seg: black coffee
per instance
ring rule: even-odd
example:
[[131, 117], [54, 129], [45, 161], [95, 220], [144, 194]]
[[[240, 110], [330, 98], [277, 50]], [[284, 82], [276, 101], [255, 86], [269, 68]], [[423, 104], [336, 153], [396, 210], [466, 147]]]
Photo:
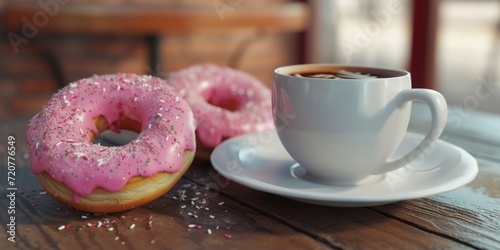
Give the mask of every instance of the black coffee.
[[327, 71], [315, 72], [298, 72], [290, 74], [290, 75], [300, 77], [316, 78], [331, 79], [355, 79], [376, 78], [380, 78], [380, 76], [375, 75], [371, 73], [367, 73], [355, 71], [350, 71], [342, 69], [338, 70]]

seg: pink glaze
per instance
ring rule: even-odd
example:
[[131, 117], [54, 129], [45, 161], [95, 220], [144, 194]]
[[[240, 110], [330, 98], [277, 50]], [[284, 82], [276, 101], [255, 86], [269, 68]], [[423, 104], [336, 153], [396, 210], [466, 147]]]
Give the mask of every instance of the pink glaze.
[[[261, 131], [274, 128], [271, 105], [271, 91], [259, 81], [246, 73], [225, 67], [221, 67], [209, 64], [204, 65], [197, 65], [172, 73], [169, 79], [169, 83], [178, 90], [180, 95], [187, 100], [193, 111], [197, 124], [196, 133], [201, 143], [208, 148], [213, 148], [219, 144], [223, 139], [246, 133]], [[217, 106], [229, 100], [237, 101], [238, 110], [232, 111]]]
[[[177, 96], [176, 92], [161, 79], [148, 76], [140, 76], [132, 74], [117, 74], [113, 75], [96, 76], [71, 83], [52, 96], [51, 100], [43, 107], [42, 111], [31, 119], [27, 133], [27, 141], [29, 148], [32, 173], [39, 174], [46, 172], [55, 180], [63, 183], [72, 191], [76, 203], [83, 196], [90, 194], [95, 188], [100, 187], [112, 192], [120, 190], [132, 176], [148, 177], [160, 172], [177, 172], [183, 164], [183, 154], [185, 150], [195, 151], [194, 118], [190, 108], [186, 102]], [[98, 132], [92, 120], [102, 114], [107, 120], [111, 130], [119, 133], [120, 129], [114, 122], [122, 115], [141, 122], [142, 130], [135, 140], [123, 146], [111, 147], [101, 146], [90, 142], [89, 132], [93, 131], [97, 136]]]

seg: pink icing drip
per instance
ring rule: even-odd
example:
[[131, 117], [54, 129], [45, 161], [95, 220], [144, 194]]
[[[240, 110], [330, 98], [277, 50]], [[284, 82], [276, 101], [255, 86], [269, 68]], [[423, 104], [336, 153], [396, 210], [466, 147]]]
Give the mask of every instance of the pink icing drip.
[[[132, 176], [151, 176], [159, 172], [177, 172], [183, 164], [183, 154], [185, 150], [193, 151], [196, 147], [194, 134], [195, 122], [190, 108], [165, 81], [149, 76], [140, 76], [132, 74], [117, 74], [115, 75], [96, 76], [72, 83], [57, 92], [38, 114], [31, 119], [27, 133], [27, 141], [30, 152], [30, 160], [32, 172], [38, 174], [46, 172], [55, 180], [61, 182], [73, 191], [75, 203], [79, 200], [79, 196], [88, 195], [98, 186], [112, 192], [120, 190]], [[92, 144], [89, 140], [89, 131], [98, 132], [92, 120], [102, 114], [110, 125], [122, 115], [141, 122], [142, 130], [136, 139], [126, 145], [117, 147], [108, 147]], [[120, 128], [116, 127], [109, 128], [118, 132]]]
[[[197, 124], [196, 133], [202, 144], [209, 148], [213, 148], [219, 144], [223, 139], [246, 133], [261, 131], [274, 128], [271, 105], [271, 91], [255, 78], [246, 73], [225, 67], [221, 67], [209, 64], [197, 65], [175, 72], [170, 76], [169, 81], [179, 92], [189, 104], [193, 111]], [[240, 108], [235, 111], [230, 111], [209, 103], [219, 103], [232, 98], [238, 100]]]

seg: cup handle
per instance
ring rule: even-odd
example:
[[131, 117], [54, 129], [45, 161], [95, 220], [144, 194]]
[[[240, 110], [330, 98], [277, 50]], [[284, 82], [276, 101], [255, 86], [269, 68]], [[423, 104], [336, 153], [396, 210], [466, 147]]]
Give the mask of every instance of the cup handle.
[[373, 175], [383, 174], [397, 169], [410, 163], [431, 147], [441, 135], [445, 126], [447, 119], [447, 106], [446, 101], [442, 95], [438, 92], [430, 89], [408, 89], [400, 92], [397, 99], [398, 105], [402, 105], [407, 102], [412, 101], [422, 102], [428, 106], [430, 110], [432, 119], [430, 130], [418, 146], [408, 153], [400, 158], [396, 160], [388, 162], [381, 167], [372, 172]]

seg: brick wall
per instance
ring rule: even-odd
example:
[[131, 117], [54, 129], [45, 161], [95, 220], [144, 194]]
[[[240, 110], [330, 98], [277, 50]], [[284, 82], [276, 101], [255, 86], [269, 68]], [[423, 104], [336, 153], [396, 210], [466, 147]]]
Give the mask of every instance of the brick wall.
[[[127, 72], [146, 74], [152, 71], [148, 59], [149, 48], [146, 39], [142, 37], [122, 35], [87, 36], [83, 35], [38, 35], [25, 44], [20, 45], [17, 53], [3, 32], [0, 41], [0, 120], [10, 119], [18, 117], [30, 117], [38, 112], [60, 85], [51, 60], [59, 62], [64, 84], [96, 74]], [[201, 32], [170, 36], [162, 36], [160, 42], [160, 64], [155, 66], [161, 77], [166, 77], [169, 72], [195, 64], [209, 62], [238, 68], [255, 76], [267, 85], [271, 85], [273, 69], [279, 66], [299, 62], [297, 50], [298, 42], [297, 34], [273, 33], [265, 33], [247, 29], [228, 33], [220, 32]], [[148, 0], [147, 3], [154, 4], [159, 1], [194, 6], [213, 3], [212, 1], [196, 0], [183, 1], [171, 0], [167, 1], [155, 0]], [[116, 4], [124, 2], [144, 2], [136, 0], [106, 0]], [[0, 0], [0, 6], [6, 6], [5, 2], [15, 0]], [[74, 2], [103, 2], [101, 1], [79, 0]], [[256, 0], [253, 4], [260, 4]]]

